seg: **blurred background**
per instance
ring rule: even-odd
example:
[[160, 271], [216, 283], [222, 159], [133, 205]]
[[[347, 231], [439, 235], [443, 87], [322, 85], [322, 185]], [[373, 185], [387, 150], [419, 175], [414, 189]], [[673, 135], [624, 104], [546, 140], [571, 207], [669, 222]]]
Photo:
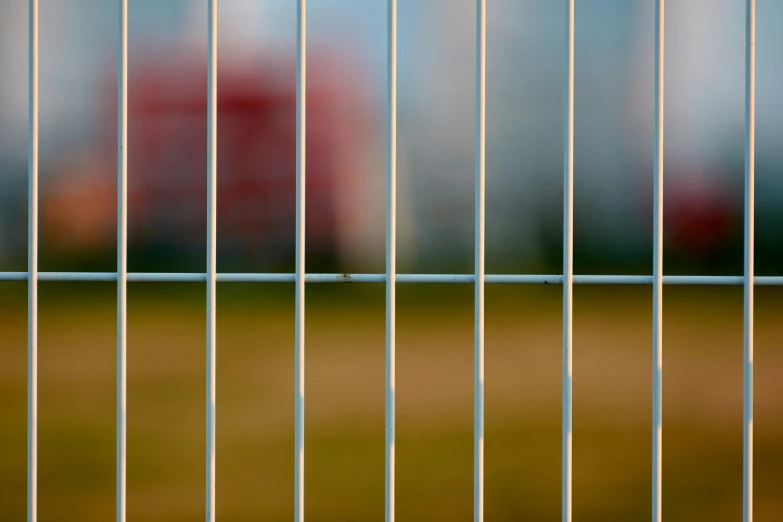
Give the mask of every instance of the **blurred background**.
[[[665, 264], [667, 274], [742, 274], [745, 1], [692, 0], [666, 5]], [[307, 271], [384, 273], [385, 146], [387, 7], [385, 0], [312, 0], [308, 1], [307, 171]], [[576, 4], [575, 121], [575, 272], [650, 274], [652, 253], [654, 1], [595, 0]], [[285, 0], [221, 0], [218, 21], [218, 270], [222, 272], [294, 272], [296, 2]], [[206, 3], [193, 0], [134, 0], [129, 7], [129, 271], [202, 271], [206, 268]], [[475, 3], [471, 0], [398, 0], [398, 271], [463, 273], [473, 271], [475, 68]], [[564, 3], [545, 0], [491, 0], [487, 19], [487, 272], [492, 273], [560, 273], [562, 262]], [[117, 4], [100, 0], [40, 0], [40, 270], [116, 270]], [[384, 289], [381, 285], [308, 287], [307, 516], [316, 520], [365, 520], [383, 517]], [[664, 514], [670, 520], [736, 520], [741, 506], [742, 289], [666, 288]], [[232, 520], [289, 519], [293, 503], [293, 294], [290, 285], [221, 285], [219, 312], [218, 514]], [[129, 307], [129, 516], [150, 520], [190, 520], [203, 512], [203, 285], [131, 285]], [[648, 514], [650, 483], [650, 288], [577, 288], [575, 300], [575, 515], [583, 520], [640, 519]], [[113, 510], [114, 285], [41, 283], [41, 519], [106, 519]], [[472, 287], [399, 287], [399, 514], [407, 519], [470, 519], [472, 474]], [[559, 518], [560, 288], [490, 288], [487, 297], [487, 520], [555, 520]], [[3, 0], [0, 11], [0, 271], [26, 270], [28, 86], [27, 1]], [[783, 165], [777, 146], [783, 136], [783, 71], [778, 58], [783, 2], [757, 5], [756, 275], [780, 275]], [[24, 283], [0, 282], [0, 520], [23, 517], [25, 492], [26, 296]], [[783, 426], [776, 374], [782, 371], [779, 290], [757, 290], [756, 497], [759, 519], [781, 519], [783, 506], [778, 498]]]

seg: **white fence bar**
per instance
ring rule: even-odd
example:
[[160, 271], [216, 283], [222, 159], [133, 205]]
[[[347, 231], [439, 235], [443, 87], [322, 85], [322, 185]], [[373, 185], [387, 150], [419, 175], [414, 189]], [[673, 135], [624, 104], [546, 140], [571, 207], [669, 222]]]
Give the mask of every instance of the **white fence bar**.
[[386, 420], [385, 441], [385, 522], [394, 522], [395, 518], [395, 402], [396, 368], [396, 209], [397, 101], [397, 0], [388, 0], [388, 65], [387, 150], [386, 225], [386, 398], [385, 407]]
[[[663, 285], [688, 286], [744, 286], [745, 276], [721, 276], [663, 275]], [[572, 284], [589, 285], [651, 285], [654, 281], [654, 277], [649, 275], [573, 275]], [[218, 283], [295, 283], [296, 274], [286, 273], [218, 273], [216, 277]], [[485, 274], [485, 284], [543, 284], [562, 285], [565, 278], [561, 275], [529, 274]], [[396, 274], [396, 282], [410, 284], [473, 284], [476, 279], [474, 274]], [[116, 282], [119, 274], [112, 272], [38, 272], [38, 281], [81, 282]], [[305, 275], [305, 282], [312, 283], [384, 283], [388, 280], [386, 274], [312, 273]], [[128, 282], [207, 282], [207, 273], [150, 273], [128, 272], [127, 277]], [[783, 276], [754, 276], [754, 286], [783, 286]], [[0, 272], [0, 281], [28, 281], [29, 272]]]
[[305, 186], [306, 174], [305, 164], [306, 152], [306, 0], [297, 0], [297, 65], [296, 106], [297, 127], [296, 150], [296, 244], [295, 303], [295, 467], [294, 515], [295, 522], [304, 522], [304, 451], [305, 363], [305, 202], [306, 190]]
[[127, 44], [127, 0], [119, 0], [118, 93], [118, 189], [117, 262], [118, 266], [117, 289], [117, 372], [116, 481], [116, 522], [125, 522], [126, 518], [127, 396], [127, 230]]
[[563, 220], [563, 349], [562, 374], [562, 522], [571, 522], [572, 518], [572, 315], [573, 293], [573, 175], [574, 68], [574, 0], [566, 0], [566, 49], [564, 106], [565, 110], [564, 125], [565, 129], [564, 152], [564, 178], [563, 193], [564, 197]]
[[746, 69], [746, 105], [745, 154], [746, 158], [745, 173], [744, 281], [744, 378], [743, 401], [744, 418], [743, 425], [743, 522], [752, 522], [753, 518], [753, 368], [754, 276], [754, 221], [755, 203], [754, 199], [755, 155], [755, 0], [747, 0]]
[[217, 138], [217, 31], [218, 0], [208, 0], [208, 56], [207, 69], [208, 79], [207, 136], [208, 148], [207, 171], [207, 313], [207, 372], [206, 445], [206, 522], [215, 522], [215, 478], [216, 466], [215, 459], [216, 411], [216, 264], [217, 174], [216, 170]]
[[653, 321], [652, 342], [653, 346], [652, 407], [652, 522], [661, 522], [662, 494], [662, 366], [663, 362], [662, 329], [663, 253], [663, 205], [664, 127], [664, 0], [656, 0], [655, 25], [655, 46], [654, 125], [655, 129], [654, 180], [653, 282]]
[[475, 181], [475, 269], [474, 370], [474, 522], [482, 522], [484, 518], [484, 363], [485, 356], [484, 352], [485, 250], [485, 136], [486, 132], [485, 121], [486, 47], [486, 0], [476, 0], [476, 50], [477, 54], [476, 103], [476, 156]]
[[27, 522], [37, 522], [37, 506], [38, 446], [37, 442], [38, 426], [38, 266], [38, 118], [39, 111], [38, 100], [39, 61], [38, 49], [38, 0], [29, 0], [29, 103], [28, 172], [29, 183], [28, 200], [28, 338], [28, 387], [27, 466]]

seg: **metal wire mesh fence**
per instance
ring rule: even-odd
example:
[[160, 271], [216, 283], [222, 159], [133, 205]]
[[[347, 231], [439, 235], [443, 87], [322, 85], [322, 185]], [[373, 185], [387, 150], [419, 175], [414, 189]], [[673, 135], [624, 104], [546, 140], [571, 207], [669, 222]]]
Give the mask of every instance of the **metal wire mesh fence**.
[[783, 277], [758, 277], [754, 276], [755, 0], [746, 0], [744, 274], [732, 276], [665, 276], [663, 272], [664, 100], [664, 0], [655, 0], [654, 142], [653, 146], [654, 188], [653, 273], [649, 275], [574, 275], [573, 263], [574, 101], [574, 0], [566, 0], [564, 81], [563, 192], [562, 275], [485, 274], [486, 86], [486, 0], [476, 0], [475, 257], [473, 274], [397, 274], [397, 1], [388, 0], [386, 151], [386, 272], [382, 274], [357, 274], [305, 273], [305, 161], [307, 61], [307, 0], [297, 0], [296, 131], [296, 250], [295, 273], [217, 273], [217, 138], [218, 0], [208, 0], [207, 137], [207, 267], [205, 273], [128, 273], [127, 137], [128, 133], [128, 0], [119, 0], [117, 191], [117, 272], [38, 272], [38, 127], [39, 107], [38, 0], [29, 0], [29, 195], [28, 270], [24, 272], [0, 272], [1, 281], [27, 281], [28, 289], [27, 520], [38, 520], [38, 281], [105, 281], [117, 283], [116, 520], [126, 520], [127, 400], [127, 283], [132, 282], [206, 282], [206, 290], [206, 520], [215, 521], [216, 405], [216, 283], [278, 282], [295, 284], [295, 521], [304, 521], [305, 489], [305, 286], [309, 283], [380, 283], [386, 286], [385, 513], [387, 522], [395, 520], [395, 446], [396, 284], [429, 283], [474, 285], [474, 521], [484, 520], [484, 320], [485, 284], [562, 284], [562, 521], [572, 520], [572, 471], [573, 285], [652, 285], [652, 520], [662, 520], [662, 452], [663, 290], [665, 285], [741, 285], [744, 289], [743, 521], [753, 519], [753, 349], [754, 287], [758, 285], [783, 286]]

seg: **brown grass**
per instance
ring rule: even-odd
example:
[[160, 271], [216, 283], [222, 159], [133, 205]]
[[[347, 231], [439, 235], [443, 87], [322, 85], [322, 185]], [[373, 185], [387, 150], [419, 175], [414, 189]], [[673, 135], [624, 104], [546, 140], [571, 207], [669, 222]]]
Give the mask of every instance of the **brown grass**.
[[[664, 515], [667, 520], [737, 520], [741, 502], [742, 386], [742, 297], [740, 289], [667, 288], [664, 315]], [[384, 356], [383, 287], [331, 286], [307, 294], [306, 514], [309, 520], [383, 520]], [[574, 298], [574, 516], [580, 520], [646, 520], [650, 501], [650, 289], [579, 288]], [[129, 306], [128, 514], [130, 520], [199, 520], [203, 515], [205, 360], [203, 300], [196, 285], [183, 297], [175, 287], [131, 287]], [[473, 337], [472, 290], [469, 286], [436, 291], [399, 287], [397, 394], [398, 519], [403, 520], [471, 520], [472, 514]], [[279, 289], [258, 285], [254, 296], [225, 285], [219, 293], [218, 342], [218, 516], [224, 520], [290, 520], [293, 511], [293, 300]], [[486, 520], [558, 520], [560, 505], [560, 288], [489, 287], [486, 318]], [[42, 283], [40, 329], [40, 520], [106, 520], [114, 516], [115, 302], [112, 293], [63, 299], [64, 289]], [[777, 375], [783, 370], [783, 327], [778, 319], [783, 293], [759, 288], [756, 323], [756, 499], [758, 520], [783, 519], [779, 470], [783, 464], [783, 385]], [[21, 520], [25, 509], [26, 305], [23, 285], [4, 283], [7, 298], [0, 305], [0, 520]]]

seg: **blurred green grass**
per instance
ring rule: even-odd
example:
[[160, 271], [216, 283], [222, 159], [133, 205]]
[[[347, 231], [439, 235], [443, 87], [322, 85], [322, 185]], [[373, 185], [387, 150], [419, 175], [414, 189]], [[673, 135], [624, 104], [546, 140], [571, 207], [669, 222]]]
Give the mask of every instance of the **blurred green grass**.
[[[308, 288], [306, 324], [306, 515], [309, 520], [382, 520], [384, 499], [384, 289], [382, 285], [314, 285]], [[742, 388], [742, 289], [666, 287], [664, 310], [664, 517], [668, 520], [738, 520], [741, 506]], [[128, 520], [201, 520], [204, 511], [205, 401], [204, 285], [134, 284], [129, 288], [128, 343]], [[576, 287], [574, 307], [574, 518], [585, 521], [647, 519], [650, 505], [651, 290], [646, 287]], [[217, 515], [224, 520], [289, 520], [293, 515], [293, 294], [291, 285], [220, 285], [218, 297]], [[398, 286], [397, 447], [397, 511], [399, 520], [472, 519], [473, 297], [471, 286], [402, 285]], [[40, 454], [40, 520], [110, 520], [114, 511], [115, 346], [116, 326], [114, 285], [40, 284]], [[561, 287], [488, 286], [486, 309], [486, 520], [560, 520], [560, 441]], [[26, 288], [24, 283], [1, 283], [0, 302], [0, 520], [24, 519], [26, 485]], [[783, 462], [782, 323], [783, 291], [758, 287], [756, 311], [756, 504], [758, 520], [783, 520], [780, 472]]]

